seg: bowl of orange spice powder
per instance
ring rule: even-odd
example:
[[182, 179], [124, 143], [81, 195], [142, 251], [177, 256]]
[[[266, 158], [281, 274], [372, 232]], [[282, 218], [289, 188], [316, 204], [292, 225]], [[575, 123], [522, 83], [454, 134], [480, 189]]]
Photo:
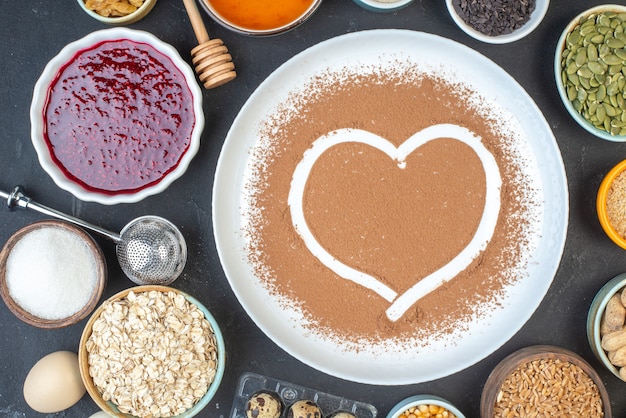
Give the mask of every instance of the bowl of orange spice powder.
[[298, 26], [304, 22], [315, 12], [323, 0], [199, 0], [202, 5], [211, 18], [221, 25], [240, 34], [256, 36], [265, 36], [281, 34]]
[[626, 250], [626, 160], [623, 160], [612, 168], [604, 178], [599, 188], [596, 205], [598, 218], [603, 229], [612, 241], [622, 248]]

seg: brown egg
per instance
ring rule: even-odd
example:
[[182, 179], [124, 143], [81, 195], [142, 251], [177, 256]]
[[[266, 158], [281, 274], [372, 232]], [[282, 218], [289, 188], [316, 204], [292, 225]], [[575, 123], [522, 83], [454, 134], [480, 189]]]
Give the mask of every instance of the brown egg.
[[49, 354], [40, 359], [30, 370], [24, 382], [23, 392], [26, 403], [34, 410], [41, 413], [55, 413], [69, 408], [80, 400], [86, 391], [80, 375], [77, 354], [67, 351], [58, 351]]

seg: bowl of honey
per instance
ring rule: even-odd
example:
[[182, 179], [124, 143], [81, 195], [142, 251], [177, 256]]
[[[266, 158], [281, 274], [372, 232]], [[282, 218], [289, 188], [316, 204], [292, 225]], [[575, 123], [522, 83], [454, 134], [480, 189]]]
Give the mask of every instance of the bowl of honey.
[[280, 34], [290, 30], [305, 22], [318, 8], [323, 0], [243, 0], [235, 2], [231, 0], [200, 0], [201, 4], [209, 16], [221, 25], [237, 33], [254, 36], [267, 36]]

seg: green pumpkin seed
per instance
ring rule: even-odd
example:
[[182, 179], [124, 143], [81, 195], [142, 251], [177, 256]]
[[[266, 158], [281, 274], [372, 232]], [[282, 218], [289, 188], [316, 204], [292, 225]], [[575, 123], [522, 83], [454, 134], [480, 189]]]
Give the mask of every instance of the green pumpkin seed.
[[610, 82], [606, 88], [606, 94], [610, 96], [617, 94], [619, 90], [618, 83], [616, 82]]
[[573, 85], [577, 87], [580, 86], [580, 80], [578, 75], [576, 74], [569, 74], [571, 75], [567, 75], [567, 80]]
[[626, 122], [623, 122], [619, 120], [613, 119], [611, 122], [611, 126], [614, 127], [623, 128], [621, 127], [626, 127]]
[[614, 54], [618, 57], [623, 60], [626, 60], [626, 50], [622, 48], [623, 49], [616, 49], [614, 52]]
[[599, 57], [603, 58], [604, 57], [612, 52], [611, 48], [606, 45], [607, 44], [603, 44], [598, 46], [598, 51]]
[[598, 88], [597, 95], [597, 100], [600, 101], [604, 100], [604, 99], [606, 96], [606, 88], [604, 85], [600, 85]]
[[[580, 36], [584, 37], [591, 33], [595, 32], [596, 31], [595, 24], [592, 20], [587, 20], [587, 21], [583, 23], [580, 27], [579, 32]], [[572, 43], [577, 43], [581, 40], [579, 38], [577, 41]]]
[[574, 100], [573, 102], [572, 100], [572, 104], [574, 108], [577, 112], [580, 112], [582, 108], [582, 104], [578, 100]]
[[595, 114], [598, 121], [602, 123], [606, 118], [606, 110], [604, 106], [598, 106]]
[[567, 96], [570, 101], [572, 101], [576, 99], [577, 95], [577, 91], [575, 87], [573, 86], [569, 86], [567, 89]]
[[599, 56], [597, 47], [594, 45], [589, 45], [587, 48], [587, 57], [589, 61], [597, 61]]
[[567, 66], [566, 73], [569, 74], [567, 75], [576, 73], [579, 67], [576, 63], [577, 62], [572, 62]]
[[620, 73], [621, 75], [621, 71], [623, 66], [622, 64], [617, 64], [619, 65], [610, 65], [608, 69], [609, 76], [610, 75], [612, 75]]
[[596, 20], [596, 24], [602, 26], [610, 27], [611, 23], [611, 18], [605, 14], [599, 14]]
[[604, 107], [606, 116], [613, 117], [617, 114], [616, 109], [611, 105], [604, 103], [603, 106]]
[[605, 40], [605, 36], [601, 34], [597, 33], [596, 34], [590, 37], [589, 40], [591, 43], [596, 44], [602, 44]]
[[622, 41], [616, 38], [611, 37], [606, 39], [606, 43], [610, 48], [619, 49], [624, 47], [625, 45], [626, 44]]
[[581, 33], [578, 31], [573, 31], [575, 32], [571, 32], [567, 37], [567, 43], [570, 45], [575, 45], [579, 43], [581, 39]]
[[580, 48], [577, 53], [574, 61], [577, 66], [580, 67], [586, 63], [587, 62], [587, 58], [586, 49], [584, 48]]
[[581, 86], [586, 89], [590, 89], [591, 87], [590, 80], [589, 78], [581, 77], [579, 75], [580, 86]]
[[594, 76], [594, 73], [590, 70], [588, 66], [583, 66], [579, 68], [578, 68], [577, 72], [575, 73], [579, 75], [579, 77], [583, 77], [588, 79]]
[[622, 64], [623, 61], [617, 56], [613, 54], [608, 54], [602, 58], [604, 62], [608, 65], [615, 65]]
[[[594, 74], [599, 75], [604, 74], [606, 70], [605, 66], [596, 61], [589, 61], [587, 64], [587, 68]], [[568, 69], [569, 71], [569, 66]]]

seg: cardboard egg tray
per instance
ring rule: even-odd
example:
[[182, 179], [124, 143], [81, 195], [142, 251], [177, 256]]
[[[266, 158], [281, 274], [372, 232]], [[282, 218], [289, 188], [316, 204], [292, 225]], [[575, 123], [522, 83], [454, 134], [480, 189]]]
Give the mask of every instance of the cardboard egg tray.
[[299, 400], [309, 400], [315, 402], [321, 410], [323, 418], [332, 418], [337, 412], [347, 412], [352, 414], [357, 418], [376, 418], [377, 414], [376, 408], [369, 404], [344, 398], [288, 382], [257, 374], [248, 372], [241, 375], [235, 394], [231, 411], [229, 418], [246, 418], [246, 407], [249, 399], [258, 392], [263, 392], [275, 395], [283, 404], [283, 410], [280, 417], [285, 418], [290, 405]]

